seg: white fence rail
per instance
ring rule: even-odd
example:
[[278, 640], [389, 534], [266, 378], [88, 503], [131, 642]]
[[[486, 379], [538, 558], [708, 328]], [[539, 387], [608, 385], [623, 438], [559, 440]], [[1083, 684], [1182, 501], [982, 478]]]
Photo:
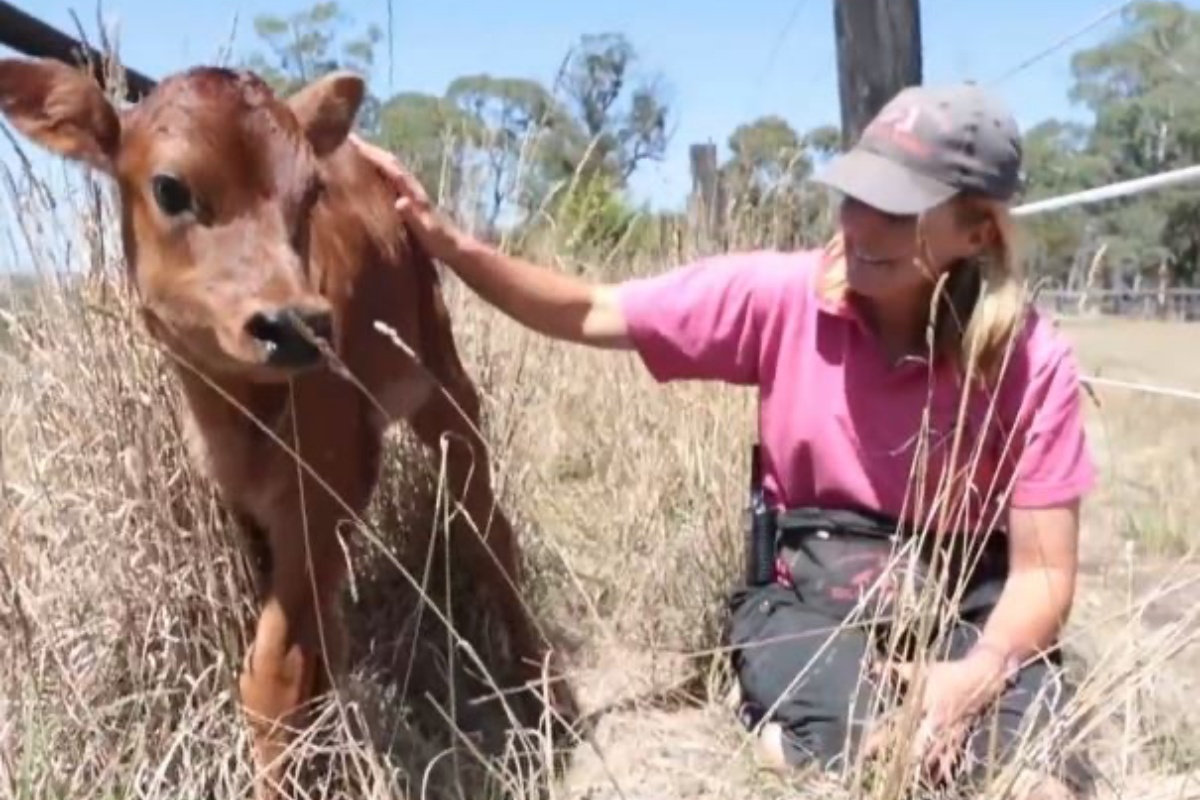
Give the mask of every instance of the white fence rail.
[[[1043, 290], [1038, 293], [1038, 306], [1060, 315], [1107, 315], [1138, 318], [1200, 321], [1200, 289], [1185, 288], [1165, 289], [1140, 289]], [[1161, 173], [1123, 181], [1028, 203], [1015, 207], [1013, 212], [1016, 217], [1025, 217], [1181, 185], [1200, 182], [1200, 165], [1193, 165]]]
[[1153, 175], [1123, 181], [1028, 203], [1013, 208], [1014, 215], [1019, 217], [1030, 216], [1057, 210], [1104, 201], [1154, 190], [1200, 181], [1200, 165], [1193, 165]]

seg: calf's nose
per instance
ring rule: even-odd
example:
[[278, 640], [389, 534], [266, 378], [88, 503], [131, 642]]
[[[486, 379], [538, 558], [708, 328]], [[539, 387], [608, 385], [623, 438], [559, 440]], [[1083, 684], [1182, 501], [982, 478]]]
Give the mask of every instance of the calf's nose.
[[295, 307], [285, 307], [255, 313], [246, 323], [245, 328], [248, 334], [263, 345], [267, 354], [267, 363], [271, 366], [286, 368], [303, 368], [313, 366], [321, 361], [323, 355], [313, 337], [329, 344], [332, 340], [332, 316], [329, 312]]

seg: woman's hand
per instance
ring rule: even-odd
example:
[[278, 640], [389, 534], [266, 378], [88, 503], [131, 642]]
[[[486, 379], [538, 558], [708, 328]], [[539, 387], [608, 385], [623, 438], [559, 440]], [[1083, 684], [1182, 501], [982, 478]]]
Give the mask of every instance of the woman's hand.
[[414, 175], [404, 168], [390, 152], [364, 140], [352, 132], [347, 139], [388, 181], [399, 194], [394, 207], [432, 256], [443, 261], [452, 262], [456, 254], [462, 251], [467, 236], [435, 209], [426, 191]]
[[[951, 780], [971, 726], [977, 715], [998, 698], [1005, 688], [1006, 664], [987, 650], [976, 649], [964, 658], [927, 664], [920, 676], [911, 662], [893, 663], [883, 669], [909, 684], [909, 689], [921, 692], [913, 697], [920, 722], [912, 745], [914, 757], [920, 761], [926, 774], [946, 782]], [[887, 729], [879, 731], [867, 744], [868, 754], [883, 746], [883, 738], [893, 733]]]

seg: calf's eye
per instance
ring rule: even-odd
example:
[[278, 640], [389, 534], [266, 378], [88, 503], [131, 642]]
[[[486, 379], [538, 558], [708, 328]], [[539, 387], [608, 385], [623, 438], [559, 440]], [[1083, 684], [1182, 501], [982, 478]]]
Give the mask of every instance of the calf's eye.
[[157, 174], [152, 179], [152, 190], [156, 202], [164, 214], [173, 217], [194, 210], [193, 196], [185, 183], [174, 176], [166, 174]]

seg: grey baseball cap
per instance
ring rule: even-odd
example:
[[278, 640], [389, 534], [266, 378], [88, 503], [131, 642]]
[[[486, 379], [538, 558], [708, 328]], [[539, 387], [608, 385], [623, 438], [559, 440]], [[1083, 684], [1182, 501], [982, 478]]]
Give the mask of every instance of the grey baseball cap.
[[852, 149], [834, 158], [813, 180], [888, 213], [904, 215], [918, 214], [965, 190], [1007, 201], [1018, 191], [1021, 181], [1021, 138], [1017, 124], [1005, 105], [995, 96], [971, 82], [944, 86], [911, 86], [900, 91], [868, 125]]

